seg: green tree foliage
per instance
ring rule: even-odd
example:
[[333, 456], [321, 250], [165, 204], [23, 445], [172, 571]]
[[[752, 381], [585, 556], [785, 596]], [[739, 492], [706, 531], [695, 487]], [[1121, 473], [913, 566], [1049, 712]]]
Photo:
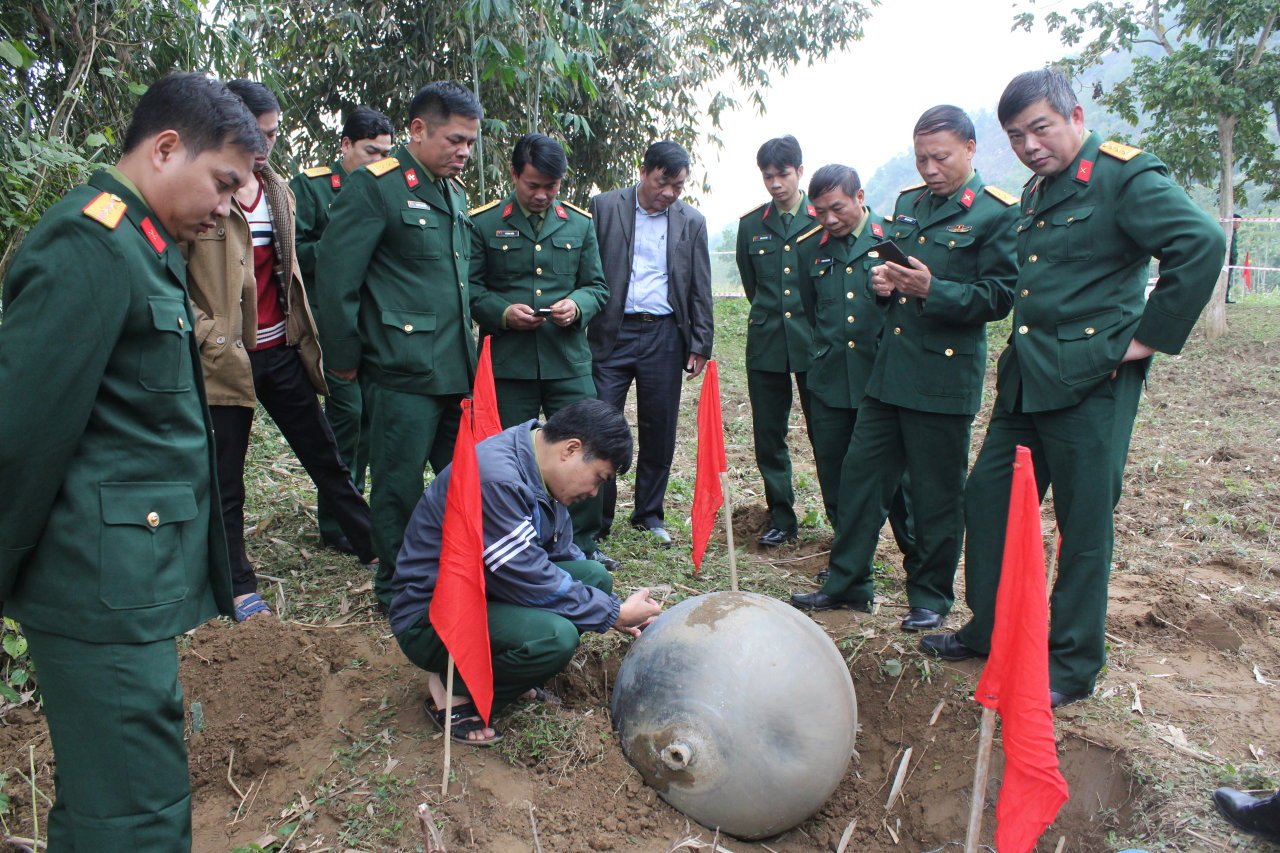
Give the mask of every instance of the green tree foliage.
[[[1084, 45], [1079, 56], [1063, 62], [1073, 73], [1083, 72], [1111, 52], [1134, 53], [1135, 47], [1151, 43], [1159, 49], [1153, 54], [1133, 56], [1133, 72], [1107, 90], [1099, 86], [1094, 97], [1133, 124], [1146, 117], [1141, 144], [1157, 153], [1184, 183], [1216, 184], [1219, 213], [1229, 240], [1237, 197], [1249, 180], [1265, 188], [1267, 199], [1280, 198], [1280, 147], [1270, 129], [1280, 126], [1280, 38], [1276, 34], [1280, 7], [1272, 0], [1184, 0], [1180, 2], [1095, 0], [1067, 15], [1051, 11], [1042, 17], [1049, 29], [1059, 31], [1065, 45]], [[1210, 338], [1226, 333], [1224, 299], [1227, 277], [1224, 270], [1204, 317]], [[1017, 18], [1028, 29], [1036, 17], [1028, 11]]]

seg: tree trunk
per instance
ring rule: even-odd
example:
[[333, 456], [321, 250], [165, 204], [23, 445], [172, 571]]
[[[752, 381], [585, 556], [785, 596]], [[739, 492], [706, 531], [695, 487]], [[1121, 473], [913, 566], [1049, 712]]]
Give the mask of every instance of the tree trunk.
[[[1219, 215], [1225, 235], [1228, 254], [1234, 230], [1234, 192], [1233, 137], [1237, 117], [1219, 114], [1218, 121], [1220, 171], [1219, 186]], [[1225, 335], [1228, 330], [1225, 305], [1229, 276], [1225, 259], [1230, 255], [1224, 255], [1224, 262], [1212, 295], [1203, 315], [1207, 339], [1215, 340]]]

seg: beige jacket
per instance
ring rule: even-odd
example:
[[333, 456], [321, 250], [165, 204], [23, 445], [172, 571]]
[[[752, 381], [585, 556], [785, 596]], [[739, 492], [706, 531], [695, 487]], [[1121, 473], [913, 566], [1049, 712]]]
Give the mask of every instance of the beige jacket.
[[[232, 203], [230, 216], [217, 220], [216, 226], [183, 247], [188, 260], [188, 288], [193, 307], [209, 405], [233, 405], [253, 407], [256, 401], [247, 349], [256, 345], [257, 309], [252, 243], [248, 225], [238, 206]], [[317, 393], [327, 394], [317, 334], [297, 263], [294, 236], [294, 197], [284, 180], [268, 167], [261, 173], [275, 236], [280, 249], [280, 280], [285, 283], [286, 343], [296, 347]]]

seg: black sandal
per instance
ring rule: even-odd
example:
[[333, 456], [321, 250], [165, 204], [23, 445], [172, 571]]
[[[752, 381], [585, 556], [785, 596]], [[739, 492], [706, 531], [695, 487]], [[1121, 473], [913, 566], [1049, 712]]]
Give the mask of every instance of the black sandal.
[[[495, 729], [495, 734], [488, 738], [469, 738], [470, 733], [481, 731], [487, 728], [473, 701], [468, 701], [451, 708], [449, 731], [450, 737], [457, 742], [479, 747], [491, 746], [501, 741], [504, 736]], [[424, 711], [442, 732], [445, 730], [445, 711], [435, 706], [429, 698], [424, 705]]]

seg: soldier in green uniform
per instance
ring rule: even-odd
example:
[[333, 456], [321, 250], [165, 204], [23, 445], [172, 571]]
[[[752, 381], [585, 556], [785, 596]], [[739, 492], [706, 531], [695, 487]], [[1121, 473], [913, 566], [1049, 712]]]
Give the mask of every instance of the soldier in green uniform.
[[961, 109], [944, 104], [924, 112], [913, 130], [916, 165], [925, 182], [900, 192], [888, 232], [913, 262], [909, 268], [890, 262], [873, 267], [872, 284], [877, 297], [887, 301], [885, 324], [866, 388], [840, 484], [840, 513], [823, 593], [837, 600], [870, 601], [873, 597], [872, 561], [893, 494], [903, 485], [911, 507], [918, 563], [906, 579], [909, 609], [901, 624], [904, 630], [938, 629], [954, 602], [953, 581], [963, 543], [963, 494], [973, 418], [980, 406], [986, 363], [985, 323], [1008, 315], [1017, 268], [1014, 256], [1015, 197], [998, 188], [985, 186], [972, 164], [977, 142], [972, 122]]
[[4, 321], [0, 329], [0, 480], [11, 492], [0, 504], [0, 598], [8, 615], [21, 623], [36, 665], [56, 761], [55, 800], [48, 820], [48, 849], [57, 853], [171, 853], [191, 850], [191, 803], [175, 636], [233, 608], [225, 540], [218, 507], [213, 446], [179, 241], [192, 240], [228, 212], [232, 193], [251, 178], [255, 155], [266, 147], [252, 114], [222, 83], [197, 74], [178, 74], [157, 81], [140, 100], [123, 141], [123, 157], [55, 204], [27, 236], [3, 283]]
[[[348, 175], [356, 169], [387, 157], [393, 146], [394, 127], [387, 115], [361, 105], [350, 112], [341, 130], [339, 158], [331, 165], [308, 168], [292, 178], [289, 185], [296, 198], [295, 226], [297, 259], [310, 304], [316, 304], [315, 275], [316, 251], [329, 219], [329, 208]], [[329, 392], [324, 409], [344, 461], [350, 470], [357, 489], [363, 494], [370, 438], [368, 416], [359, 382], [349, 382], [331, 374], [325, 377]], [[354, 553], [355, 549], [340, 528], [322, 494], [318, 499], [317, 513], [322, 541], [340, 551]]]
[[[473, 225], [470, 275], [471, 309], [482, 337], [489, 336], [500, 418], [504, 428], [539, 417], [543, 412], [548, 418], [572, 402], [596, 396], [586, 327], [608, 299], [595, 230], [588, 212], [556, 199], [568, 161], [561, 145], [546, 135], [529, 133], [516, 141], [512, 154], [513, 193], [471, 211]], [[569, 511], [574, 520], [575, 542], [591, 558], [616, 567], [616, 562], [599, 553], [593, 537], [583, 533], [581, 502]]]
[[[810, 400], [810, 430], [821, 489], [828, 519], [837, 523], [840, 482], [863, 394], [874, 362], [877, 341], [884, 319], [884, 308], [878, 304], [870, 287], [870, 269], [881, 262], [871, 249], [887, 237], [881, 220], [864, 203], [864, 192], [857, 172], [842, 164], [819, 168], [809, 183], [809, 197], [821, 225], [799, 237], [799, 260], [810, 281], [814, 296], [814, 333], [813, 358], [807, 378]], [[905, 560], [911, 561], [914, 550], [907, 507], [899, 492], [889, 517]], [[827, 609], [846, 606], [869, 611], [869, 602], [837, 601], [821, 592], [792, 595], [792, 604], [809, 609]]]
[[757, 152], [757, 164], [772, 201], [753, 209], [739, 220], [736, 259], [746, 296], [751, 304], [747, 331], [746, 360], [756, 462], [763, 481], [766, 504], [770, 513], [769, 527], [758, 539], [762, 545], [777, 546], [796, 541], [798, 526], [795, 512], [791, 462], [786, 441], [792, 405], [792, 375], [807, 426], [809, 418], [809, 397], [805, 378], [811, 362], [813, 297], [811, 279], [798, 261], [797, 238], [817, 225], [815, 209], [799, 186], [803, 171], [801, 147], [791, 135], [766, 141]]
[[372, 407], [370, 465], [374, 546], [380, 561], [373, 588], [381, 605], [389, 607], [390, 581], [406, 524], [422, 492], [427, 462], [437, 472], [449, 464], [460, 415], [459, 400], [470, 392], [476, 357], [469, 305], [470, 222], [464, 190], [457, 177], [470, 158], [483, 110], [471, 91], [453, 82], [436, 82], [420, 88], [409, 106], [409, 141], [389, 157], [352, 172], [330, 209], [330, 222], [321, 241], [317, 258], [318, 323], [328, 372], [351, 382], [360, 376]]
[[[1083, 111], [1066, 79], [1053, 71], [1024, 72], [1008, 84], [997, 111], [1016, 156], [1036, 174], [1023, 191], [1016, 230], [1019, 270], [1014, 299], [1013, 334], [998, 364], [996, 404], [986, 438], [966, 486], [966, 597], [974, 616], [958, 633], [924, 636], [921, 648], [953, 661], [989, 652], [1016, 445], [1029, 446], [1041, 498], [1051, 485], [1062, 544], [1052, 596], [1049, 643], [1051, 704], [1056, 707], [1088, 696], [1105, 661], [1104, 631], [1114, 530], [1113, 511], [1121, 493], [1123, 469], [1142, 388], [1154, 351], [1179, 353], [1211, 293], [1225, 256], [1225, 238], [1214, 220], [1196, 207], [1156, 157], [1085, 131]], [[1150, 258], [1159, 259], [1159, 281], [1147, 300], [1144, 296]]]

